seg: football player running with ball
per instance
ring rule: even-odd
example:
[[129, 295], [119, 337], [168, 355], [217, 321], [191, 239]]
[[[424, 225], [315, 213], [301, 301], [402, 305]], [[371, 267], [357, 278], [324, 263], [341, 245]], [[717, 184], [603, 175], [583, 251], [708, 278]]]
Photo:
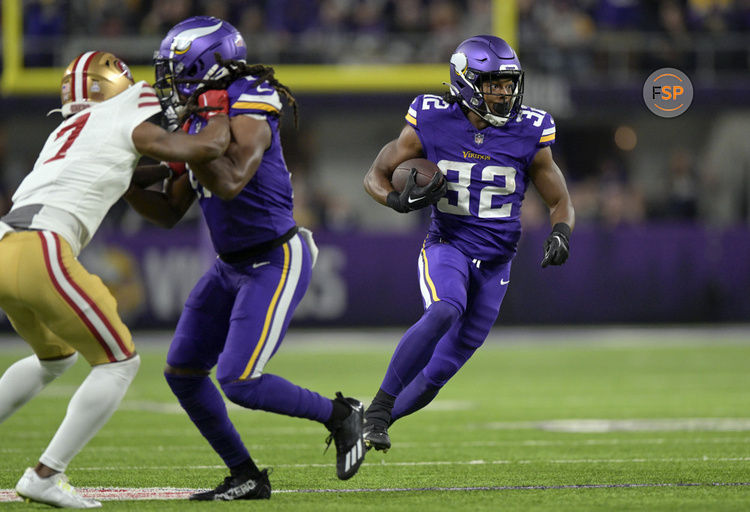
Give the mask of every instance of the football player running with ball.
[[48, 138], [32, 170], [14, 193], [12, 209], [0, 221], [0, 306], [19, 335], [31, 346], [35, 354], [10, 365], [0, 380], [0, 424], [75, 363], [79, 352], [93, 368], [73, 396], [61, 425], [34, 468], [28, 468], [15, 487], [19, 496], [58, 507], [91, 508], [102, 506], [97, 500], [82, 498], [68, 482], [64, 472], [71, 460], [108, 420], [118, 406], [140, 365], [130, 332], [118, 315], [115, 299], [98, 277], [91, 274], [76, 260], [80, 251], [88, 244], [109, 209], [129, 187], [135, 166], [142, 154], [158, 159], [184, 159], [197, 165], [219, 156], [228, 148], [230, 136], [228, 116], [216, 116], [198, 136], [170, 133], [148, 120], [161, 118], [161, 109], [155, 91], [145, 82], [134, 83], [128, 67], [111, 53], [92, 51], [79, 55], [64, 71], [61, 92], [63, 121]]
[[338, 478], [348, 479], [356, 473], [365, 455], [362, 436], [363, 406], [358, 400], [341, 396], [331, 399], [262, 370], [279, 347], [294, 311], [308, 287], [317, 250], [309, 232], [294, 225], [291, 178], [283, 158], [279, 130], [282, 100], [297, 107], [289, 90], [275, 79], [272, 67], [245, 64], [246, 46], [239, 32], [227, 22], [211, 17], [192, 17], [170, 29], [155, 57], [157, 84], [165, 109], [184, 120], [182, 128], [192, 134], [203, 130], [206, 122], [195, 99], [204, 91], [204, 98], [223, 97], [228, 102], [232, 140], [226, 155], [205, 165], [189, 163], [189, 171], [168, 181], [164, 192], [134, 188], [125, 198], [146, 218], [168, 228], [180, 219], [197, 196], [218, 256], [212, 268], [202, 277], [187, 299], [167, 356], [165, 378], [187, 414], [230, 470], [230, 474], [216, 489], [190, 496], [196, 500], [268, 499], [272, 493], [267, 471], [258, 469], [230, 420], [221, 394], [208, 375], [214, 365], [217, 369], [216, 377], [227, 399], [244, 407], [313, 420], [324, 424], [336, 446]]
[[[550, 147], [556, 137], [553, 118], [544, 111], [522, 105], [524, 73], [513, 49], [499, 37], [480, 35], [461, 42], [450, 59], [450, 91], [442, 97], [426, 94], [417, 97], [409, 107], [405, 125], [398, 138], [384, 145], [365, 177], [365, 189], [375, 200], [400, 212], [433, 204], [431, 224], [418, 260], [420, 287], [425, 309], [421, 318], [404, 334], [394, 352], [381, 385], [365, 414], [365, 440], [367, 447], [385, 451], [392, 446], [387, 429], [395, 421], [426, 406], [483, 343], [495, 321], [510, 279], [510, 268], [521, 232], [520, 209], [529, 181], [533, 183], [550, 210], [552, 230], [544, 245], [543, 267], [563, 264], [568, 257], [570, 236], [574, 223], [574, 211], [563, 175], [553, 159]], [[402, 161], [420, 157], [436, 162], [447, 180], [447, 193], [440, 194], [441, 181], [417, 188], [412, 177], [402, 193], [394, 191], [389, 178]]]

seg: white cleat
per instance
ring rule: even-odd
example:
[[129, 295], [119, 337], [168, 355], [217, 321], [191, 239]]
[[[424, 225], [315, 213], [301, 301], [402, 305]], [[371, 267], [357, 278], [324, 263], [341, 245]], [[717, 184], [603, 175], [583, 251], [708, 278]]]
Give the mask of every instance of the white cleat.
[[74, 487], [68, 483], [67, 476], [63, 473], [57, 473], [48, 478], [40, 478], [32, 467], [27, 469], [16, 485], [15, 490], [19, 496], [28, 500], [63, 508], [101, 508], [101, 502], [80, 496]]

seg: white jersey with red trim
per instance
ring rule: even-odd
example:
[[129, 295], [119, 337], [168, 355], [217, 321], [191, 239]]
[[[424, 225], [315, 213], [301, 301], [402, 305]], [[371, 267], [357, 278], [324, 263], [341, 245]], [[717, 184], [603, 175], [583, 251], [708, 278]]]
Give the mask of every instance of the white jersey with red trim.
[[22, 182], [13, 197], [13, 211], [24, 206], [39, 205], [47, 207], [35, 214], [28, 227], [34, 229], [47, 229], [58, 233], [68, 241], [75, 256], [90, 241], [108, 211], [127, 189], [140, 156], [132, 140], [132, 133], [135, 127], [161, 111], [155, 92], [144, 80], [102, 103], [92, 103], [90, 107], [68, 118], [55, 129], [47, 140], [31, 172]]

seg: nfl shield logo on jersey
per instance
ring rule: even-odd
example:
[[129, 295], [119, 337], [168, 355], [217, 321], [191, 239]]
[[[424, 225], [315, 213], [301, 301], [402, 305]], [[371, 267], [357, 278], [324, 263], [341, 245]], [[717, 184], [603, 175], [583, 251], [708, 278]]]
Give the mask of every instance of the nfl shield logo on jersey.
[[481, 133], [476, 133], [474, 136], [474, 141], [476, 145], [480, 145], [483, 144], [484, 140], [484, 135]]

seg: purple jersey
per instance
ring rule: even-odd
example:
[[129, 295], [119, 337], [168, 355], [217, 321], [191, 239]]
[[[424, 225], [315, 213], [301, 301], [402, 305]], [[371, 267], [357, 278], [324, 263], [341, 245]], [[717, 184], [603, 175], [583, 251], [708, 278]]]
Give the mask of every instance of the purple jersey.
[[[237, 196], [228, 202], [214, 196], [199, 183], [191, 171], [190, 182], [196, 192], [207, 223], [214, 248], [219, 254], [242, 250], [279, 237], [294, 227], [291, 176], [284, 161], [279, 133], [279, 116], [282, 106], [278, 92], [266, 82], [256, 85], [254, 77], [245, 77], [237, 80], [227, 89], [230, 107], [229, 116], [248, 115], [264, 118], [269, 124], [272, 134], [271, 145], [265, 152], [262, 160], [254, 176]], [[194, 115], [190, 120], [189, 133], [197, 133], [205, 124], [205, 120]]]
[[471, 124], [458, 103], [448, 103], [438, 96], [426, 94], [414, 98], [405, 119], [416, 131], [423, 147], [426, 158], [438, 164], [448, 182], [447, 195], [433, 206], [429, 237], [442, 239], [473, 259], [498, 263], [510, 261], [514, 255], [521, 232], [520, 210], [529, 180], [527, 169], [539, 148], [553, 144], [555, 137], [555, 127], [553, 118], [544, 111], [524, 106], [516, 119], [501, 127], [489, 126], [479, 131]]

